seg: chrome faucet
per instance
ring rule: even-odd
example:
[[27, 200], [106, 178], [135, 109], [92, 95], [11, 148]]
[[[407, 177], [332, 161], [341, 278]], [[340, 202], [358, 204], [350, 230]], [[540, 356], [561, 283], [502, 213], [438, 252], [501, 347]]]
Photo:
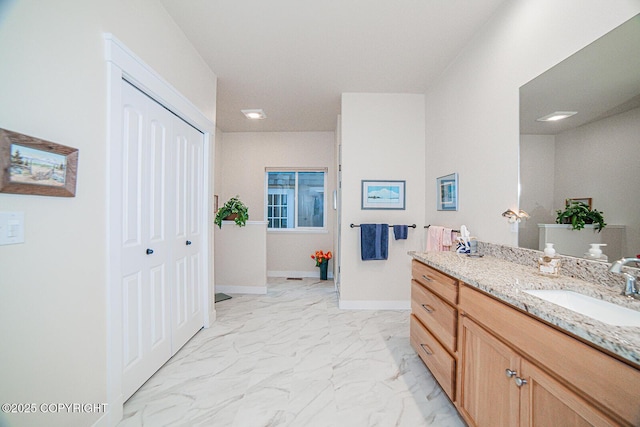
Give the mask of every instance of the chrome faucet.
[[611, 266], [609, 270], [611, 272], [621, 274], [625, 277], [626, 281], [624, 290], [623, 295], [640, 299], [640, 292], [637, 287], [637, 278], [632, 275], [626, 272], [622, 272], [622, 267], [630, 263], [634, 262], [640, 264], [640, 258], [622, 258], [622, 259], [615, 261]]

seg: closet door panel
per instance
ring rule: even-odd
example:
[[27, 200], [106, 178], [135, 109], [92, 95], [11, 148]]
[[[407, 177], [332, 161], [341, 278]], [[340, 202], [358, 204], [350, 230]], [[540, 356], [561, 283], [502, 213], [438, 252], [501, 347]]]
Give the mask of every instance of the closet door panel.
[[203, 135], [188, 124], [178, 119], [174, 129], [174, 135], [176, 143], [176, 176], [175, 181], [179, 188], [176, 192], [177, 204], [177, 227], [175, 237], [175, 250], [174, 257], [176, 269], [174, 324], [174, 344], [176, 348], [182, 347], [202, 326], [204, 321], [201, 292], [202, 280], [201, 244], [202, 238], [202, 215], [201, 210], [204, 197], [202, 187], [204, 161], [203, 156]]
[[121, 252], [123, 307], [123, 395], [126, 400], [171, 356], [171, 339], [169, 317], [170, 310], [167, 280], [171, 270], [167, 222], [165, 214], [169, 191], [166, 178], [168, 133], [173, 116], [131, 85], [125, 83], [122, 95], [123, 103], [123, 176], [122, 205], [123, 235]]

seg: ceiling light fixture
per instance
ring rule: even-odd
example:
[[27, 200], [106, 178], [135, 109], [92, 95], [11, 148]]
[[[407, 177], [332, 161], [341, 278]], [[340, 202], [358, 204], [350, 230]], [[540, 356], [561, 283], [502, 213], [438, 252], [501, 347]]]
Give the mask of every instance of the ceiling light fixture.
[[574, 115], [578, 113], [574, 111], [557, 111], [555, 112], [540, 118], [539, 118], [535, 120], [541, 122], [552, 121], [556, 121], [560, 120], [565, 119]]
[[240, 111], [249, 119], [254, 120], [261, 120], [266, 118], [267, 117], [265, 113], [262, 109], [244, 109]]

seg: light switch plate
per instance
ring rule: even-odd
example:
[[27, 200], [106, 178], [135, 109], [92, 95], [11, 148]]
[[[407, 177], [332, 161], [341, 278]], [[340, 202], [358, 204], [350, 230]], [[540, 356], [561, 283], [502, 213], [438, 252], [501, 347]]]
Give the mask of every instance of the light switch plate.
[[24, 243], [24, 212], [0, 212], [0, 245], [6, 245]]

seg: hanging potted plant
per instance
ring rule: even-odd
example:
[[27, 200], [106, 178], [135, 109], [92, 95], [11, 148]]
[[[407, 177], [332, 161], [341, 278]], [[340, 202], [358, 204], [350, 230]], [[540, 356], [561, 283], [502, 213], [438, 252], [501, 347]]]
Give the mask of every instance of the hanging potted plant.
[[227, 201], [223, 206], [219, 208], [213, 222], [221, 228], [223, 220], [232, 220], [240, 227], [245, 226], [246, 223], [249, 217], [247, 206], [238, 198], [240, 197], [236, 195]]
[[580, 230], [584, 228], [585, 224], [594, 224], [594, 229], [599, 232], [605, 228], [606, 224], [603, 217], [603, 213], [595, 209], [592, 210], [586, 203], [578, 201], [573, 201], [567, 205], [564, 210], [556, 210], [557, 215], [556, 222], [558, 224], [569, 224], [572, 226], [572, 230]]

